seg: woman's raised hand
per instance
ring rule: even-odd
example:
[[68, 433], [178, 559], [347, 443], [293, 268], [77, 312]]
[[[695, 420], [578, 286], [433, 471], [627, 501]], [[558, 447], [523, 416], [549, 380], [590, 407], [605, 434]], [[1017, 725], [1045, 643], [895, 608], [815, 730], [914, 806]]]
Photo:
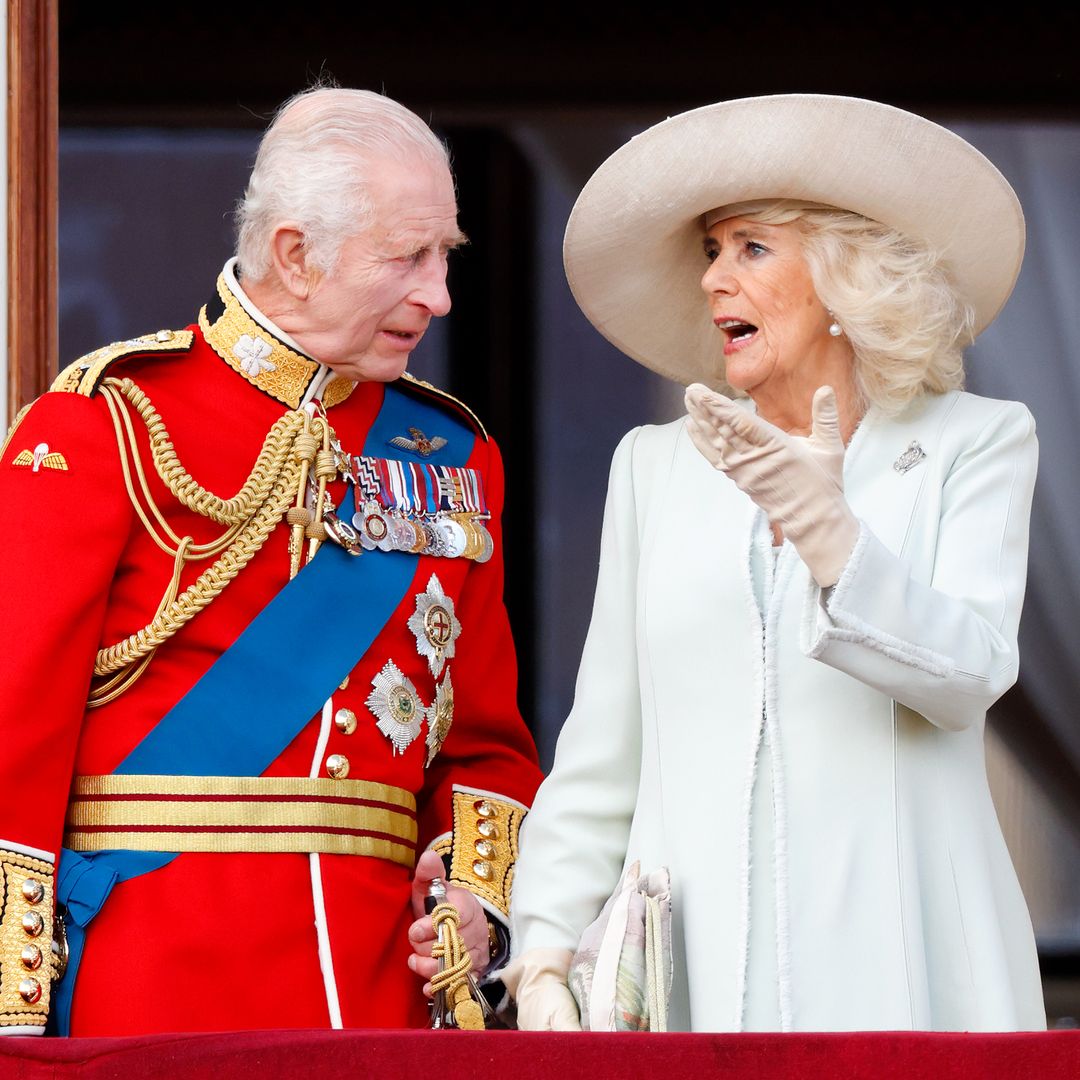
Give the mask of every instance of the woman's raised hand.
[[687, 430], [696, 447], [714, 467], [726, 473], [764, 512], [793, 544], [818, 584], [824, 588], [835, 584], [854, 547], [859, 531], [858, 523], [843, 494], [844, 447], [835, 393], [830, 386], [819, 387], [813, 398], [811, 436], [793, 436], [700, 384], [692, 384], [686, 389]]

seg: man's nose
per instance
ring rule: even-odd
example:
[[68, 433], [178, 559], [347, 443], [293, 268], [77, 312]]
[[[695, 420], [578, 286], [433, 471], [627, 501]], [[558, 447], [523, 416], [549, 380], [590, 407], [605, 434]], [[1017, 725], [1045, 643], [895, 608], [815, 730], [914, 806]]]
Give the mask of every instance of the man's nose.
[[447, 286], [447, 268], [446, 263], [443, 259], [428, 273], [413, 294], [412, 298], [414, 302], [426, 308], [434, 317], [445, 316], [451, 308], [451, 300]]

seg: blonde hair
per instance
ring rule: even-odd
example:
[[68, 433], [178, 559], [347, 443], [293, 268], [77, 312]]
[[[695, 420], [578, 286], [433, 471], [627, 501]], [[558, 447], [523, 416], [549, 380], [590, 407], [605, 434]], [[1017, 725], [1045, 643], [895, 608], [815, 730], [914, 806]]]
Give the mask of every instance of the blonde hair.
[[854, 350], [856, 386], [866, 401], [893, 415], [919, 395], [963, 388], [964, 376], [962, 351], [973, 339], [974, 310], [958, 295], [943, 259], [929, 247], [884, 224], [850, 211], [792, 200], [763, 200], [723, 208], [708, 215], [710, 220], [736, 216], [770, 225], [797, 222], [802, 234], [802, 245], [819, 300], [832, 312]]
[[408, 161], [418, 158], [450, 168], [447, 148], [419, 117], [392, 99], [370, 91], [318, 85], [291, 98], [282, 105], [262, 139], [243, 200], [236, 211], [238, 259], [243, 277], [260, 280], [270, 267], [270, 237], [282, 221], [295, 221], [303, 234], [305, 247], [312, 265], [327, 274], [333, 269], [344, 240], [370, 226], [374, 211], [367, 192], [366, 173], [385, 158]]

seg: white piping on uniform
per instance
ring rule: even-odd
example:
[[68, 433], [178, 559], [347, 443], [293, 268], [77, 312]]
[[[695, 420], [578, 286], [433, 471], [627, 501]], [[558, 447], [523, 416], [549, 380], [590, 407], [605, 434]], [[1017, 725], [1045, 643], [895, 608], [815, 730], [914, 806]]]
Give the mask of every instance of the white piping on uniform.
[[[331, 1028], [342, 1029], [343, 1025], [337, 988], [324, 899], [320, 855], [313, 851], [309, 857], [314, 912], [320, 967], [323, 979]], [[333, 695], [323, 705], [319, 737], [310, 772], [310, 779], [318, 778], [331, 731], [333, 715]]]

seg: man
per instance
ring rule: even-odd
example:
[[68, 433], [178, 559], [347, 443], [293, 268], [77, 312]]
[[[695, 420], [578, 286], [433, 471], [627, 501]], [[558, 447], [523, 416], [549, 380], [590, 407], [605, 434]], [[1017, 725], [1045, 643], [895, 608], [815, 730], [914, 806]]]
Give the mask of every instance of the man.
[[0, 548], [8, 575], [0, 615], [10, 634], [0, 664], [0, 857], [4, 884], [0, 931], [0, 1023], [10, 1033], [51, 1029], [74, 1036], [266, 1027], [423, 1025], [428, 1019], [422, 990], [435, 969], [423, 902], [431, 877], [447, 875], [474, 963], [481, 971], [502, 952], [518, 826], [539, 779], [534, 750], [514, 705], [515, 661], [501, 594], [501, 465], [496, 447], [466, 407], [404, 372], [431, 319], [447, 313], [446, 258], [462, 239], [445, 148], [417, 117], [388, 98], [356, 90], [314, 89], [288, 102], [264, 137], [240, 213], [239, 247], [195, 325], [105, 347], [73, 364], [15, 425], [0, 458], [6, 504], [35, 508], [36, 526], [6, 530]]

